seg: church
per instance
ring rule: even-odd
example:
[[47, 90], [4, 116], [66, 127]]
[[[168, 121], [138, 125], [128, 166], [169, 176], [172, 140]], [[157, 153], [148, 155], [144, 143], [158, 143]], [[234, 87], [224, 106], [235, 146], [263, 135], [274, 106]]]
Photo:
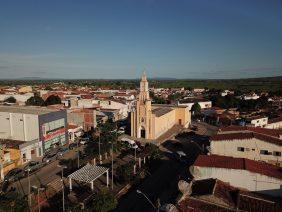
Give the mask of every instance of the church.
[[140, 84], [140, 92], [138, 97], [136, 106], [135, 110], [131, 112], [131, 136], [137, 138], [143, 138], [152, 140], [158, 138], [169, 130], [176, 125], [180, 126], [184, 128], [188, 128], [190, 124], [191, 120], [191, 114], [188, 107], [184, 106], [168, 105], [162, 104], [158, 105], [152, 104], [149, 94], [149, 88], [147, 78], [144, 72]]

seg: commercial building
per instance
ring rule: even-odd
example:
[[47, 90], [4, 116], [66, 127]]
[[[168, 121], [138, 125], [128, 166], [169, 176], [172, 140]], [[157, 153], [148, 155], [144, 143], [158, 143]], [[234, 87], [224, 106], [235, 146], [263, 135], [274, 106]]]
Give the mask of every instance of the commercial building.
[[67, 125], [67, 115], [66, 110], [56, 110], [39, 107], [11, 106], [0, 106], [0, 138], [5, 139], [21, 141], [25, 142], [23, 150], [22, 148], [21, 155], [22, 159], [30, 160], [34, 157], [39, 157], [43, 155], [46, 151], [50, 150], [53, 146], [66, 144], [68, 142]]

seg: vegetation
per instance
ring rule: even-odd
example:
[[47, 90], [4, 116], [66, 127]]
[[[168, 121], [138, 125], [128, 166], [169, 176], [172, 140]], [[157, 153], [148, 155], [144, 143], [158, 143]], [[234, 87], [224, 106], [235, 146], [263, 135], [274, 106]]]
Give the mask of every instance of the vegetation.
[[[243, 92], [254, 91], [268, 91], [277, 92], [281, 97], [282, 93], [282, 75], [277, 77], [256, 78], [244, 79], [213, 80], [209, 80], [177, 79], [150, 79], [150, 86], [154, 87], [173, 88], [179, 88], [184, 87], [185, 89], [200, 88], [198, 87], [204, 88], [205, 87], [209, 89], [218, 89], [222, 90], [226, 89], [239, 90]], [[139, 87], [139, 79], [129, 80], [107, 80], [91, 79], [93, 80], [85, 79], [78, 80], [6, 80], [0, 81], [0, 85], [8, 85], [12, 86], [19, 85], [45, 85], [47, 89], [52, 89], [50, 85], [53, 83], [62, 82], [67, 86], [71, 86], [75, 85], [80, 86], [91, 86], [95, 88], [104, 87], [109, 87], [115, 89], [133, 89]]]
[[92, 203], [92, 207], [93, 211], [98, 212], [105, 212], [110, 211], [116, 208], [117, 204], [117, 201], [113, 194], [111, 193], [107, 190], [102, 190], [102, 191], [98, 193]]
[[30, 97], [26, 102], [26, 105], [33, 106], [43, 106], [45, 102], [44, 101], [40, 96], [35, 95], [34, 97]]
[[121, 166], [117, 167], [116, 172], [117, 177], [119, 182], [122, 183], [126, 183], [130, 182], [133, 178], [133, 174], [134, 168], [133, 169], [134, 163], [135, 162], [130, 162], [132, 163], [126, 163], [128, 164], [120, 165]]
[[48, 105], [61, 104], [61, 100], [59, 96], [54, 95], [50, 95], [45, 101], [45, 105], [48, 106]]
[[211, 99], [213, 105], [219, 107], [227, 109], [232, 108], [237, 108], [241, 111], [245, 111], [252, 110], [267, 108], [269, 105], [268, 99], [266, 96], [262, 96], [259, 98], [255, 100], [243, 100], [239, 99], [234, 96], [228, 95], [223, 97], [218, 95], [216, 96], [212, 96]]
[[197, 101], [194, 105], [193, 103], [193, 107], [192, 105], [191, 110], [193, 113], [193, 115], [197, 115], [201, 113], [201, 107]]
[[21, 196], [17, 193], [13, 192], [10, 192], [6, 194], [0, 194], [0, 211], [6, 211], [17, 212], [28, 211], [28, 208], [27, 199]]
[[12, 96], [7, 98], [4, 100], [4, 102], [9, 103], [16, 103], [16, 99]]

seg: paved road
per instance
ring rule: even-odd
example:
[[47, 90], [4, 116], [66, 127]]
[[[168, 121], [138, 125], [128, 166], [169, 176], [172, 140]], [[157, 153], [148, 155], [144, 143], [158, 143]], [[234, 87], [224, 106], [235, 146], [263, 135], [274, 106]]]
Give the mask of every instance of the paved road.
[[[155, 204], [159, 197], [161, 204], [168, 203], [175, 203], [176, 198], [179, 193], [177, 184], [180, 179], [188, 180], [188, 178], [192, 177], [189, 172], [189, 168], [194, 162], [199, 154], [207, 151], [203, 149], [203, 145], [205, 146], [209, 145], [208, 136], [212, 135], [216, 132], [217, 128], [213, 126], [203, 123], [194, 123], [199, 129], [196, 135], [180, 137], [173, 141], [169, 141], [165, 145], [161, 145], [160, 149], [165, 152], [173, 152], [178, 150], [182, 150], [188, 155], [189, 161], [187, 165], [182, 164], [174, 160], [170, 159], [166, 157], [164, 164], [160, 167], [149, 177], [140, 185], [135, 189], [131, 191], [122, 198], [119, 202], [116, 212], [132, 211], [139, 212], [145, 212], [156, 211], [145, 198], [141, 195], [136, 193], [136, 189], [140, 190], [148, 196], [151, 201]], [[170, 142], [177, 142], [181, 143], [181, 149], [174, 148], [173, 145], [169, 145]]]
[[[175, 200], [179, 193], [177, 184], [180, 179], [188, 180], [191, 176], [189, 172], [189, 167], [194, 161], [200, 152], [199, 147], [192, 142], [185, 140], [179, 140], [183, 145], [183, 150], [188, 156], [189, 160], [189, 164], [183, 164], [168, 157], [166, 157], [162, 166], [160, 167], [140, 185], [137, 188], [131, 191], [122, 198], [120, 199], [116, 212], [132, 211], [137, 212], [149, 211], [154, 211], [154, 209], [144, 197], [136, 192], [136, 189], [140, 190], [148, 196], [155, 205], [158, 198], [160, 199], [161, 204], [168, 203], [175, 203]], [[169, 151], [174, 151], [176, 150], [169, 149]]]
[[[61, 169], [58, 165], [60, 160], [56, 160], [43, 167], [38, 171], [30, 175], [30, 186], [34, 185], [38, 187], [39, 186], [46, 185], [52, 181], [61, 177]], [[28, 185], [29, 185], [27, 176], [24, 178], [19, 180], [9, 185], [9, 188], [13, 187], [17, 189], [17, 191], [24, 195], [28, 193]], [[75, 150], [70, 150], [65, 154], [63, 158], [72, 158], [76, 156]]]

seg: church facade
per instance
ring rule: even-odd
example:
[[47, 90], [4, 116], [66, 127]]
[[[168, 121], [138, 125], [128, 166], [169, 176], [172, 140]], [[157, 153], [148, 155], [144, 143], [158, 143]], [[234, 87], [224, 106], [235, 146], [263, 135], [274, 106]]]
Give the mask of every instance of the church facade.
[[131, 112], [131, 136], [137, 138], [156, 139], [165, 133], [174, 126], [177, 125], [186, 128], [190, 125], [191, 119], [191, 114], [188, 107], [184, 106], [166, 105], [156, 105], [152, 104], [149, 94], [149, 87], [147, 79], [145, 74], [143, 74], [140, 84], [140, 92], [137, 100], [136, 109]]

